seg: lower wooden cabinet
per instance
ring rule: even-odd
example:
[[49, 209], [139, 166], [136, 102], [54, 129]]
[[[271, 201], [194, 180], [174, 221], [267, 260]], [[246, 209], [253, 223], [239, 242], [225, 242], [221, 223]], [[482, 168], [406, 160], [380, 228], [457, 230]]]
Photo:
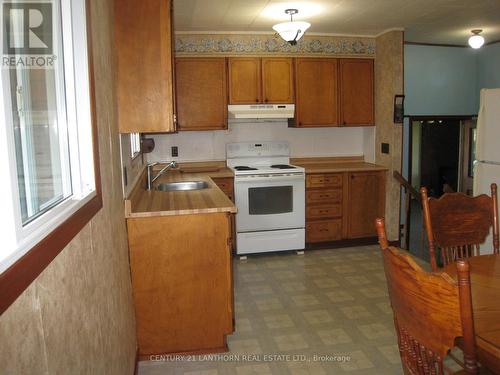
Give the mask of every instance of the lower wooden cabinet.
[[132, 283], [136, 320], [139, 357], [144, 359], [153, 354], [222, 351], [226, 350], [226, 335], [233, 332], [234, 309], [233, 304], [231, 239], [230, 215], [226, 213], [178, 215], [127, 219]]
[[212, 179], [217, 186], [234, 202], [234, 179], [230, 177], [213, 177]]
[[385, 206], [385, 171], [361, 171], [354, 172], [311, 174], [306, 175], [306, 242], [311, 243], [370, 237], [374, 237], [376, 233], [374, 223], [375, 218], [384, 216]]
[[351, 172], [348, 177], [349, 191], [349, 198], [347, 204], [348, 210], [347, 223], [347, 230], [348, 238], [358, 238], [376, 236], [376, 231], [374, 222], [377, 217], [383, 217], [385, 212], [385, 172]]
[[321, 242], [333, 241], [342, 239], [342, 219], [335, 219], [331, 220], [327, 220], [307, 222], [306, 225], [306, 241], [310, 243]]

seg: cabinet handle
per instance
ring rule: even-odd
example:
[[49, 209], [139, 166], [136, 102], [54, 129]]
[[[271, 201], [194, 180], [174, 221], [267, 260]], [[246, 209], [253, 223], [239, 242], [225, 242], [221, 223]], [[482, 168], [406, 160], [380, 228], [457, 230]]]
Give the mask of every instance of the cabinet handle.
[[328, 232], [328, 229], [320, 229], [320, 232]]
[[268, 101], [267, 97], [264, 101], [267, 103]]
[[259, 99], [256, 99], [255, 102], [258, 103], [259, 101]]

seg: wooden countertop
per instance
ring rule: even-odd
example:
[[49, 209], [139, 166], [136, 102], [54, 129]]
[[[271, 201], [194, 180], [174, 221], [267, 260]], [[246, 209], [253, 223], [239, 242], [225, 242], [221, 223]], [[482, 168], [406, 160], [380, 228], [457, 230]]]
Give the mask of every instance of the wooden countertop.
[[301, 158], [291, 158], [291, 164], [292, 164], [304, 167], [307, 174], [318, 173], [332, 173], [364, 171], [383, 171], [388, 170], [387, 168], [376, 164], [364, 162], [363, 157], [323, 157]]
[[224, 167], [205, 172], [189, 172], [188, 168], [183, 171], [183, 164], [176, 170], [168, 171], [155, 182], [155, 186], [160, 183], [188, 181], [206, 181], [210, 186], [205, 189], [186, 191], [175, 191], [165, 192], [154, 190], [149, 191], [145, 189], [146, 181], [146, 174], [145, 172], [129, 196], [125, 201], [125, 214], [126, 218], [179, 215], [225, 212], [236, 213], [236, 207], [232, 201], [217, 186], [211, 178], [224, 177], [232, 177], [233, 173], [228, 168]]
[[[146, 180], [146, 175], [145, 171], [125, 202], [125, 217], [130, 218], [208, 213], [225, 212], [236, 213], [236, 206], [217, 186], [211, 178], [234, 178], [233, 172], [225, 166], [225, 161], [210, 161], [208, 162], [189, 162], [179, 163], [179, 167], [175, 170], [170, 170], [157, 180], [154, 185], [161, 183], [200, 180], [205, 181], [209, 184], [209, 188], [199, 190], [162, 192], [154, 190], [149, 191], [145, 190]], [[364, 162], [362, 156], [356, 157], [326, 157], [292, 158], [290, 163], [304, 167], [307, 173], [335, 173], [355, 171], [383, 171], [388, 169], [379, 165]], [[161, 169], [161, 166], [155, 166], [155, 170]]]

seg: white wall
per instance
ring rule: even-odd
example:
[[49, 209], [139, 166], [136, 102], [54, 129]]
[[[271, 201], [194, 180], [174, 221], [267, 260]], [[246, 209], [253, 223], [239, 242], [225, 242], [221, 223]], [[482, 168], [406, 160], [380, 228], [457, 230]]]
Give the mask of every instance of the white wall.
[[[190, 161], [225, 160], [225, 143], [252, 141], [289, 141], [292, 157], [351, 156], [363, 155], [366, 151], [371, 152], [373, 145], [373, 128], [315, 128], [305, 129], [289, 128], [286, 122], [281, 122], [257, 123], [229, 123], [229, 130], [219, 131], [191, 132], [182, 132], [175, 134], [167, 134], [151, 135], [156, 144], [155, 150], [146, 156], [148, 161], [169, 160]], [[171, 146], [177, 146], [179, 150], [179, 157], [171, 158]]]

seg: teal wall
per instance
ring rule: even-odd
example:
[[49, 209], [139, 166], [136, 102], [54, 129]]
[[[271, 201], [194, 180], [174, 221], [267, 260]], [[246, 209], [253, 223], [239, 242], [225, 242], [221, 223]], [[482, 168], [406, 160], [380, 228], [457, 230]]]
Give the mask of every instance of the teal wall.
[[482, 88], [500, 88], [500, 43], [496, 43], [482, 48], [477, 55], [477, 85], [478, 91]]
[[405, 109], [405, 115], [472, 115], [477, 114], [479, 105], [479, 93], [481, 88], [500, 88], [500, 42], [475, 50], [468, 48], [411, 45], [405, 45]]
[[445, 47], [410, 45], [405, 45], [404, 55], [405, 114], [410, 115], [469, 115], [477, 113], [477, 51], [467, 48]]

